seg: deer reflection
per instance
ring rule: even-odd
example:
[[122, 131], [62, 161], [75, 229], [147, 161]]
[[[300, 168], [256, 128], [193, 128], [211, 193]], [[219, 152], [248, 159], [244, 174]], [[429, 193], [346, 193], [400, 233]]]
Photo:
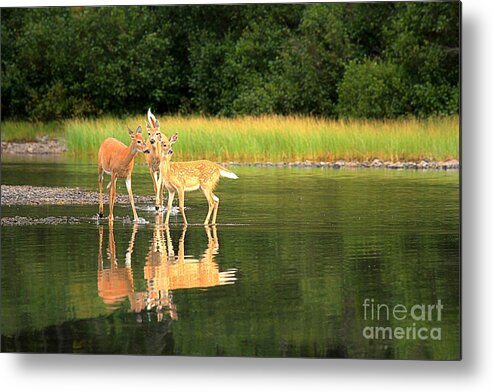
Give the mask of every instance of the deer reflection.
[[134, 282], [131, 259], [133, 251], [138, 225], [134, 224], [128, 248], [126, 253], [124, 266], [119, 266], [116, 254], [116, 246], [114, 238], [113, 222], [109, 222], [109, 236], [107, 254], [110, 263], [109, 268], [104, 266], [103, 257], [103, 225], [99, 225], [99, 234], [100, 238], [99, 245], [98, 270], [98, 293], [104, 302], [112, 308], [116, 308], [128, 297], [132, 309], [142, 308], [142, 298], [134, 292]]
[[138, 312], [155, 309], [158, 321], [162, 321], [165, 315], [169, 315], [171, 319], [178, 319], [176, 306], [173, 302], [172, 291], [179, 289], [204, 288], [234, 283], [236, 270], [219, 271], [219, 266], [214, 260], [219, 250], [219, 245], [216, 228], [205, 227], [208, 244], [201, 258], [193, 258], [185, 255], [185, 235], [188, 228], [184, 227], [178, 243], [178, 253], [175, 253], [168, 225], [163, 224], [163, 218], [161, 214], [157, 214], [153, 232], [153, 236], [144, 267], [144, 278], [146, 282], [146, 290], [142, 292], [135, 291], [134, 278], [132, 267], [132, 257], [138, 225], [134, 224], [126, 255], [124, 265], [119, 265], [116, 255], [116, 247], [114, 239], [113, 223], [109, 224], [108, 258], [110, 262], [109, 268], [103, 265], [103, 226], [98, 227], [100, 236], [98, 266], [98, 292], [103, 301], [111, 308], [117, 308], [128, 297], [131, 311]]
[[175, 253], [168, 225], [163, 225], [162, 216], [157, 214], [153, 235], [153, 240], [146, 261], [144, 269], [144, 276], [147, 282], [147, 292], [146, 303], [147, 309], [156, 308], [158, 315], [158, 319], [162, 318], [162, 309], [169, 309], [170, 315], [173, 319], [177, 318], [176, 306], [172, 302], [172, 291], [179, 289], [204, 288], [234, 283], [236, 270], [232, 269], [220, 272], [218, 265], [213, 258], [218, 254], [219, 246], [216, 227], [211, 228], [206, 225], [205, 229], [208, 241], [208, 245], [200, 259], [185, 256], [185, 238], [187, 227], [184, 227], [179, 241], [178, 254]]

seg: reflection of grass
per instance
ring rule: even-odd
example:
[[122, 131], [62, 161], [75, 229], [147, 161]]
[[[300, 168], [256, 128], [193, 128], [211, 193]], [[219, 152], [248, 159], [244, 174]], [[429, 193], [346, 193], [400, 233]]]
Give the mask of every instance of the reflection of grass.
[[[459, 142], [459, 117], [437, 118], [425, 120], [412, 119], [371, 121], [367, 120], [327, 120], [308, 117], [280, 116], [244, 117], [231, 119], [217, 118], [165, 116], [157, 116], [161, 124], [161, 130], [168, 136], [175, 132], [179, 132], [179, 140], [175, 147], [175, 160], [186, 160], [203, 158], [220, 161], [261, 162], [301, 161], [305, 160], [320, 161], [332, 161], [337, 159], [362, 161], [377, 158], [384, 160], [417, 160], [421, 159], [442, 160], [458, 158]], [[108, 117], [95, 120], [86, 119], [68, 120], [63, 125], [68, 148], [74, 155], [96, 155], [100, 144], [106, 137], [113, 136], [128, 144], [127, 125], [134, 129], [139, 125], [145, 126], [145, 116], [117, 119]]]

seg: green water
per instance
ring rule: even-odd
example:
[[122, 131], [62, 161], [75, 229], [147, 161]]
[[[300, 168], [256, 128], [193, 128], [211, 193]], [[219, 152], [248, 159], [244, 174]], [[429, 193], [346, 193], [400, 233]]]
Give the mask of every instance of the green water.
[[[190, 225], [184, 233], [179, 215], [173, 215], [167, 231], [149, 206], [138, 205], [138, 214], [148, 222], [134, 226], [120, 218], [132, 216], [130, 206], [115, 206], [115, 226], [93, 219], [98, 206], [2, 206], [2, 216], [79, 216], [81, 224], [1, 227], [2, 351], [153, 354], [170, 355], [432, 359], [458, 359], [460, 355], [460, 257], [459, 172], [266, 168], [235, 167], [239, 180], [222, 179], [216, 192], [221, 199], [216, 233], [200, 225], [207, 212], [206, 200], [198, 191], [186, 195], [186, 212]], [[2, 184], [18, 184], [66, 186], [97, 190], [97, 170], [94, 163], [75, 162], [64, 158], [2, 159]], [[439, 321], [436, 306], [425, 320], [391, 313], [394, 306], [424, 305], [427, 317], [429, 305], [442, 305]], [[152, 183], [146, 167], [139, 161], [133, 179], [134, 194], [152, 194]], [[364, 336], [373, 327], [390, 327], [393, 336]], [[420, 328], [428, 334], [425, 340], [416, 335]], [[119, 193], [126, 193], [123, 181], [118, 184]], [[398, 338], [400, 327], [410, 335]]]

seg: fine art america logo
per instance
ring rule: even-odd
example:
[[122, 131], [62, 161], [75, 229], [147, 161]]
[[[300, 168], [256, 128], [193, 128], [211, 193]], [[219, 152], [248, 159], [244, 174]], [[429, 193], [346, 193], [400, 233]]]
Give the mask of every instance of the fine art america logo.
[[[402, 304], [390, 305], [383, 303], [376, 303], [374, 299], [367, 298], [362, 302], [364, 319], [369, 324], [363, 327], [362, 334], [367, 339], [395, 339], [400, 340], [404, 339], [411, 340], [441, 340], [441, 329], [440, 325], [442, 314], [443, 306], [440, 299], [434, 304], [417, 304], [410, 306], [406, 306]], [[428, 326], [422, 326], [424, 321]]]

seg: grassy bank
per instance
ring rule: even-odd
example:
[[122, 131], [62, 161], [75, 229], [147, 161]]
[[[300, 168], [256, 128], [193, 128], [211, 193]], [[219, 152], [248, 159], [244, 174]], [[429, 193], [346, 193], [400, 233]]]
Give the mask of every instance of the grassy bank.
[[[315, 161], [353, 160], [362, 161], [377, 158], [383, 160], [444, 160], [458, 158], [459, 150], [459, 120], [457, 116], [422, 120], [411, 119], [374, 121], [356, 120], [347, 121], [337, 120], [324, 120], [306, 117], [282, 117], [278, 116], [246, 117], [232, 119], [199, 117], [157, 116], [161, 124], [161, 130], [168, 136], [175, 132], [179, 132], [179, 139], [175, 146], [175, 160], [209, 159], [217, 161], [259, 162], [286, 162], [310, 160]], [[113, 136], [128, 144], [127, 125], [134, 129], [139, 125], [145, 126], [145, 116], [121, 119], [109, 118], [68, 120], [60, 124], [69, 152], [78, 156], [96, 156], [99, 145], [106, 137]], [[19, 129], [22, 125], [7, 122], [7, 136], [12, 137], [11, 129]]]
[[64, 124], [59, 122], [45, 122], [47, 123], [39, 122], [15, 121], [2, 121], [1, 126], [1, 137], [2, 141], [8, 141], [25, 142], [36, 141], [36, 139], [43, 136], [47, 136], [51, 139], [54, 139], [58, 137], [63, 137], [64, 133]]

